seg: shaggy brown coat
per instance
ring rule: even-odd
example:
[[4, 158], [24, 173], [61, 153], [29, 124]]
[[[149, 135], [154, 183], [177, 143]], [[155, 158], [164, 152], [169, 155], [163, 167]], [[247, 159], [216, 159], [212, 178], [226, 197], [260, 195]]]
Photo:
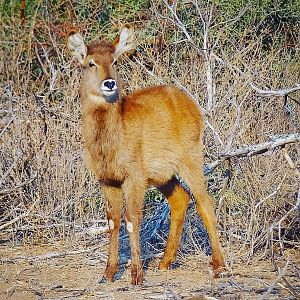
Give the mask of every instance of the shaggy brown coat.
[[74, 33], [69, 36], [68, 47], [81, 63], [84, 69], [80, 90], [83, 121], [83, 134], [85, 150], [85, 157], [87, 164], [101, 183], [103, 192], [107, 203], [107, 212], [110, 234], [109, 256], [104, 278], [111, 281], [118, 268], [118, 237], [120, 225], [122, 202], [124, 197], [126, 212], [125, 217], [130, 240], [131, 252], [131, 266], [132, 284], [142, 284], [143, 276], [140, 254], [140, 241], [139, 236], [143, 202], [145, 191], [149, 185], [155, 185], [168, 199], [171, 211], [171, 227], [165, 253], [159, 265], [160, 269], [166, 270], [175, 259], [183, 227], [184, 218], [190, 198], [175, 177], [176, 173], [187, 183], [196, 200], [198, 210], [208, 231], [212, 248], [212, 265], [216, 274], [225, 265], [216, 228], [216, 220], [212, 198], [207, 194], [203, 168], [202, 139], [204, 127], [203, 117], [198, 107], [185, 93], [173, 86], [158, 86], [141, 89], [122, 98], [120, 85], [114, 63], [121, 54], [132, 49], [132, 30], [124, 26], [119, 37], [111, 44], [105, 42], [95, 43], [86, 47], [80, 34]]

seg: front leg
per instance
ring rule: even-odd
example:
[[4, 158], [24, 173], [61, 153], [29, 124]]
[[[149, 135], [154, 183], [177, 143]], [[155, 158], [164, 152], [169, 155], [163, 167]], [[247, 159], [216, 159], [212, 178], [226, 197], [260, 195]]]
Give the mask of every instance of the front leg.
[[109, 251], [107, 265], [104, 276], [104, 280], [105, 279], [109, 281], [113, 281], [113, 277], [118, 270], [118, 259], [119, 237], [119, 233], [121, 216], [122, 202], [122, 193], [121, 189], [109, 186], [103, 186], [102, 189], [106, 202], [106, 209], [109, 227], [110, 242], [109, 247]]
[[139, 181], [134, 181], [131, 179], [129, 179], [124, 182], [123, 188], [126, 205], [126, 227], [129, 235], [131, 254], [131, 271], [132, 285], [142, 285], [143, 279], [143, 273], [141, 260], [140, 247], [140, 230], [142, 215], [142, 210], [145, 192], [145, 186], [143, 182]]

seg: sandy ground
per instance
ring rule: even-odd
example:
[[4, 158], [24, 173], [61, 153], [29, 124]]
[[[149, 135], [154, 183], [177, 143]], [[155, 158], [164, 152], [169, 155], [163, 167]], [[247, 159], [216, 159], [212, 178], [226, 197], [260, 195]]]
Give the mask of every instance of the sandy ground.
[[[198, 296], [195, 299], [296, 299], [286, 287], [286, 278], [296, 293], [300, 294], [299, 268], [300, 264], [300, 255], [296, 250], [291, 250], [289, 255], [290, 263], [285, 268], [285, 263], [282, 263], [282, 274], [278, 274], [269, 260], [260, 260], [258, 256], [245, 263], [236, 255], [234, 259], [227, 257], [227, 261], [230, 261], [229, 270], [217, 279], [212, 278], [208, 257], [201, 253], [180, 258], [178, 266], [164, 273], [156, 268], [160, 259], [153, 259], [148, 265], [145, 271], [144, 287], [131, 287], [130, 282], [130, 272], [128, 265], [117, 280], [112, 283], [97, 283], [101, 278], [105, 268], [107, 251], [107, 240], [103, 240], [102, 244], [87, 245], [79, 242], [65, 245], [58, 243], [52, 245], [8, 247], [7, 245], [0, 246], [1, 263], [0, 268], [0, 299], [20, 300], [41, 299], [138, 299], [188, 299]], [[204, 296], [215, 298], [200, 298]]]

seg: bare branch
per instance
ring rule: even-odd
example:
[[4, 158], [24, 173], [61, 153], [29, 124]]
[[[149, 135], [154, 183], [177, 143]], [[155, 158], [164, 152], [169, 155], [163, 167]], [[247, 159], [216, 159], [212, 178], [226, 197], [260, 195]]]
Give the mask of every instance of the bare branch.
[[153, 71], [148, 70], [144, 64], [135, 56], [134, 57], [134, 61], [140, 66], [151, 76], [155, 78], [159, 81], [160, 84], [165, 84], [164, 80], [159, 77], [152, 72]]
[[235, 151], [224, 153], [226, 154], [220, 155], [226, 158], [235, 157], [250, 156], [263, 153], [273, 149], [287, 144], [292, 143], [300, 142], [300, 133], [297, 133], [282, 137], [272, 139], [272, 141], [264, 143], [254, 145], [250, 145], [242, 148]]
[[16, 116], [13, 116], [8, 122], [5, 127], [1, 130], [0, 134], [0, 138], [8, 128], [11, 123], [15, 120]]
[[300, 186], [299, 188], [297, 198], [296, 205], [295, 206], [298, 211], [300, 211]]
[[279, 184], [276, 188], [272, 193], [268, 195], [263, 199], [256, 204], [254, 208], [254, 213], [260, 205], [265, 202], [269, 199], [276, 195], [280, 190], [284, 181], [285, 181], [286, 177], [285, 175]]
[[27, 211], [20, 215], [8, 222], [0, 226], [0, 231], [12, 225], [17, 222], [23, 218], [27, 217], [33, 210], [35, 206], [40, 200], [38, 198], [29, 208]]
[[[14, 161], [5, 173], [0, 180], [0, 188], [5, 181], [5, 179], [16, 166], [19, 160], [22, 156], [24, 154], [20, 153], [15, 157]], [[1, 190], [0, 193], [0, 195], [2, 195], [6, 194], [5, 190]]]
[[209, 9], [209, 14], [208, 21], [205, 21], [205, 20], [202, 13], [197, 1], [194, 1], [194, 5], [199, 16], [201, 20], [203, 28], [203, 49], [205, 61], [206, 76], [207, 94], [207, 110], [210, 111], [212, 110], [214, 102], [214, 91], [213, 68], [214, 60], [212, 54], [213, 49], [210, 49], [210, 44], [209, 46], [210, 41], [209, 37], [210, 29], [210, 25], [212, 20], [213, 10], [213, 6], [212, 4], [210, 11]]
[[165, 0], [163, 2], [173, 17], [159, 15], [160, 17], [169, 21], [182, 31], [186, 38], [186, 41], [196, 50], [199, 55], [204, 55], [205, 66], [206, 76], [207, 100], [207, 110], [209, 113], [212, 109], [214, 104], [214, 99], [215, 89], [213, 76], [214, 62], [215, 59], [212, 55], [212, 49], [210, 49], [210, 43], [209, 38], [210, 28], [213, 16], [213, 4], [209, 10], [209, 15], [206, 21], [197, 1], [192, 1], [193, 4], [201, 21], [203, 28], [203, 39], [202, 43], [203, 45], [202, 49], [200, 48], [189, 33], [185, 25], [180, 19], [177, 14], [176, 9], [177, 2], [172, 6]]
[[[247, 82], [249, 86], [261, 95], [266, 96], [276, 96], [281, 97], [287, 95], [296, 91], [300, 90], [300, 83], [296, 83], [294, 88], [286, 88], [275, 90], [267, 90], [261, 89], [257, 87], [253, 84], [251, 80], [248, 80]], [[238, 68], [227, 61], [223, 59], [215, 54], [212, 54], [215, 58], [218, 61], [224, 64], [231, 69], [235, 70], [237, 72], [243, 77], [247, 77], [247, 75]]]
[[269, 295], [282, 278], [286, 275], [288, 264], [289, 266], [289, 261], [287, 261], [287, 262], [283, 269], [281, 271], [279, 268], [278, 273], [278, 275], [274, 282], [268, 289], [259, 299], [266, 299], [266, 296]]
[[[21, 260], [36, 261], [53, 259], [68, 256], [78, 255], [86, 253], [93, 252], [100, 249], [99, 248], [98, 244], [97, 246], [86, 249], [77, 250], [65, 252], [53, 252], [35, 256], [16, 256], [10, 259], [6, 258], [2, 258], [2, 261], [9, 262], [13, 262]], [[106, 260], [106, 257], [100, 258]], [[102, 253], [101, 256], [104, 256]]]
[[235, 157], [248, 157], [264, 153], [277, 147], [280, 147], [290, 143], [295, 143], [300, 142], [300, 133], [294, 133], [296, 134], [291, 134], [287, 136], [274, 138], [269, 142], [252, 145], [245, 146], [238, 149], [229, 151], [220, 155], [220, 159], [207, 166], [205, 173], [208, 174], [210, 173], [223, 162], [227, 159]]
[[217, 140], [222, 147], [224, 147], [224, 144], [219, 134], [215, 129], [211, 123], [207, 120], [205, 120], [206, 125], [210, 128], [217, 139]]
[[219, 159], [210, 164], [206, 165], [205, 164], [204, 174], [206, 175], [210, 174], [213, 170], [223, 163], [226, 159], [227, 158], [223, 158]]
[[251, 2], [248, 2], [248, 3], [243, 9], [239, 11], [238, 15], [228, 20], [223, 21], [215, 24], [210, 27], [212, 28], [219, 27], [219, 30], [222, 30], [223, 32], [227, 25], [233, 25], [242, 18], [247, 11], [251, 6], [252, 5]]
[[288, 153], [286, 148], [284, 148], [283, 151], [284, 158], [287, 160], [289, 166], [295, 173], [299, 178], [300, 180], [300, 172], [296, 167], [289, 154]]
[[237, 134], [236, 133], [238, 129], [239, 128], [240, 128], [241, 110], [241, 108], [243, 104], [247, 98], [249, 94], [249, 92], [248, 91], [239, 105], [238, 106], [235, 100], [233, 104], [236, 108], [237, 114], [235, 122], [233, 126], [232, 127], [231, 132], [228, 138], [227, 137], [227, 142], [225, 148], [225, 152], [227, 152], [232, 146], [234, 139], [235, 138]]
[[287, 88], [276, 90], [264, 90], [256, 87], [253, 83], [249, 82], [250, 87], [252, 88], [260, 94], [266, 96], [279, 96], [279, 97], [287, 95], [296, 91], [300, 90], [300, 83], [297, 83], [295, 87], [291, 88]]
[[166, 0], [163, 0], [164, 3], [171, 13], [175, 20], [175, 22], [173, 19], [169, 18], [166, 18], [169, 20], [182, 30], [186, 37], [188, 41], [192, 41], [192, 39], [183, 23], [182, 23], [177, 14], [175, 8], [170, 6]]
[[37, 172], [34, 176], [27, 180], [21, 183], [10, 189], [1, 190], [0, 193], [1, 196], [13, 193], [14, 192], [20, 188], [26, 185], [27, 185], [36, 179], [37, 175]]

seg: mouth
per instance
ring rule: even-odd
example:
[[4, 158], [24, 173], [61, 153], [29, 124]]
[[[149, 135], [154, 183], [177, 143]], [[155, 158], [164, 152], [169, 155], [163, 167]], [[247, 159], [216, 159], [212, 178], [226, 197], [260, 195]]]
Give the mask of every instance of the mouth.
[[101, 89], [102, 92], [105, 99], [108, 103], [114, 103], [118, 101], [119, 97], [118, 89], [116, 88], [114, 89]]

